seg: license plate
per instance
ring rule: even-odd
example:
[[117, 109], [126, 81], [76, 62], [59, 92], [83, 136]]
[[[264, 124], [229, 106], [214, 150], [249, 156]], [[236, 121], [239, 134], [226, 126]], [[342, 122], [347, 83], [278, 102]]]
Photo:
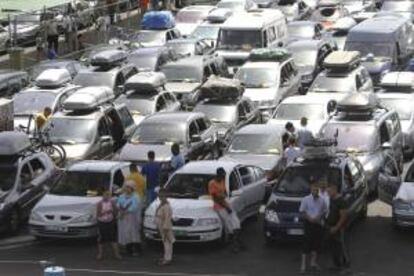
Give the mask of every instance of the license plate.
[[300, 229], [291, 229], [287, 231], [287, 234], [292, 235], [304, 235], [304, 230]]
[[174, 234], [177, 236], [186, 236], [187, 234], [187, 232], [183, 231], [174, 231]]
[[68, 232], [68, 228], [64, 226], [60, 226], [50, 225], [51, 226], [47, 226], [44, 228], [48, 231], [61, 232]]

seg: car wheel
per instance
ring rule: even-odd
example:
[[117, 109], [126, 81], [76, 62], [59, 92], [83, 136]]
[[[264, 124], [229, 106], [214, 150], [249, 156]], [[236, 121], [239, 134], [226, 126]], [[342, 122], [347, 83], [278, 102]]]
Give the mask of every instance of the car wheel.
[[15, 234], [19, 230], [20, 222], [20, 214], [17, 208], [14, 208], [11, 212], [10, 216], [9, 227], [8, 229], [10, 233]]

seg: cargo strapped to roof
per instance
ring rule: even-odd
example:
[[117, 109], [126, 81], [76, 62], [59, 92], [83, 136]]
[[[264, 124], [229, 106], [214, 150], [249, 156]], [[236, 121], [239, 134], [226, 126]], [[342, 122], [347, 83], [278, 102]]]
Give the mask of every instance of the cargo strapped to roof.
[[287, 50], [282, 48], [272, 49], [265, 48], [261, 48], [259, 49], [254, 49], [251, 51], [248, 59], [251, 61], [264, 61], [281, 62], [285, 61], [290, 58], [292, 57], [291, 53]]
[[353, 114], [371, 114], [380, 107], [378, 98], [372, 93], [367, 94], [359, 93], [354, 93], [346, 96], [341, 100], [337, 104], [336, 108], [337, 112], [341, 112]]
[[137, 93], [158, 93], [158, 88], [162, 87], [168, 82], [164, 74], [160, 72], [141, 72], [129, 78], [125, 84], [125, 91], [133, 90]]
[[141, 28], [147, 30], [160, 30], [173, 28], [175, 25], [175, 20], [173, 14], [169, 11], [150, 11], [145, 13], [141, 22]]
[[31, 143], [28, 136], [24, 133], [15, 131], [5, 131], [0, 133], [0, 155], [5, 156], [16, 155], [30, 148], [31, 147]]
[[234, 12], [230, 9], [220, 8], [221, 9], [216, 9], [211, 11], [208, 15], [206, 20], [212, 23], [222, 23], [226, 21], [233, 13]]
[[230, 100], [234, 100], [240, 98], [244, 92], [244, 88], [238, 80], [218, 77], [213, 75], [201, 86], [200, 91], [200, 99]]
[[101, 51], [95, 54], [91, 57], [90, 64], [93, 66], [100, 66], [98, 67], [105, 66], [115, 66], [122, 62], [126, 60], [127, 56], [127, 54], [125, 51], [117, 49], [111, 49], [107, 50]]
[[67, 69], [62, 68], [60, 69], [48, 69], [42, 72], [35, 80], [35, 85], [39, 87], [47, 87], [51, 88], [60, 87], [70, 82], [71, 80], [71, 76]]
[[380, 85], [383, 87], [402, 87], [413, 88], [414, 86], [414, 72], [406, 71], [402, 72], [390, 72], [384, 75], [382, 79], [381, 80]]
[[302, 158], [305, 159], [327, 159], [335, 157], [336, 153], [336, 149], [337, 143], [336, 137], [332, 138], [314, 138], [306, 144], [305, 143], [304, 148], [302, 154]]
[[359, 51], [335, 51], [328, 55], [325, 59], [323, 63], [323, 65], [326, 69], [334, 71], [349, 71], [353, 69], [359, 65], [361, 60]]
[[103, 86], [96, 86], [94, 87], [86, 87], [80, 89], [70, 96], [64, 101], [63, 106], [65, 110], [89, 110], [94, 109], [105, 103], [109, 102], [115, 98], [114, 92], [110, 88]]

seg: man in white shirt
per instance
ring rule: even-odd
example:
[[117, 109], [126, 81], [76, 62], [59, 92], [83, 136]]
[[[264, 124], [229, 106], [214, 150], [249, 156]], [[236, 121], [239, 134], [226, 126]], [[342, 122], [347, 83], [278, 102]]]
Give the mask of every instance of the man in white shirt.
[[286, 166], [288, 165], [301, 155], [301, 150], [296, 145], [296, 141], [294, 137], [290, 137], [288, 141], [288, 146], [284, 151], [284, 157], [286, 162]]
[[307, 126], [308, 120], [306, 117], [302, 117], [300, 121], [301, 127], [298, 129], [297, 133], [298, 139], [298, 145], [302, 150], [304, 147], [304, 146], [313, 140], [313, 135], [311, 131], [307, 129]]
[[304, 241], [301, 266], [300, 273], [306, 273], [307, 265], [306, 267], [307, 259], [307, 255], [311, 254], [310, 268], [315, 271], [319, 271], [320, 269], [316, 261], [317, 259], [317, 254], [320, 249], [323, 237], [323, 220], [327, 211], [327, 207], [325, 202], [323, 198], [319, 196], [319, 188], [316, 183], [312, 183], [310, 188], [312, 192], [307, 196], [302, 199], [301, 204], [299, 210], [303, 217], [304, 221]]

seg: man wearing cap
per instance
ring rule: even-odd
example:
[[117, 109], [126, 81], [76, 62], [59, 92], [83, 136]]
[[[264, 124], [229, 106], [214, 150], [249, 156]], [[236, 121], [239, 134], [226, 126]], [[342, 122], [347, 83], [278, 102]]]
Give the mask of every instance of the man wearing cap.
[[38, 131], [40, 131], [47, 121], [51, 115], [52, 113], [52, 111], [50, 107], [45, 107], [43, 111], [35, 115], [35, 120], [36, 126]]

